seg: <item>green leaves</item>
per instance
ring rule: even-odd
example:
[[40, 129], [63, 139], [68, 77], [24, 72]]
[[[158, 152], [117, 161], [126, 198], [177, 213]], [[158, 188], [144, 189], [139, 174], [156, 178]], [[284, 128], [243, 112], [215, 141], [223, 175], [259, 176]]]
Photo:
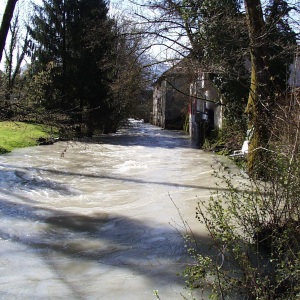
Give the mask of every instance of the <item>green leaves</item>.
[[299, 211], [295, 208], [299, 203], [299, 187], [292, 185], [282, 184], [282, 177], [286, 178], [291, 176], [300, 178], [299, 167], [287, 168], [288, 161], [284, 162], [279, 157], [273, 160], [273, 165], [268, 167], [273, 169], [273, 178], [267, 182], [252, 180], [246, 177], [237, 177], [230, 174], [218, 176], [227, 188], [226, 192], [220, 192], [213, 194], [208, 202], [199, 201], [196, 211], [196, 218], [205, 225], [211, 239], [209, 254], [201, 253], [201, 247], [195, 248], [192, 255], [196, 262], [191, 266], [187, 267], [185, 274], [188, 286], [192, 288], [202, 288], [211, 289], [211, 299], [221, 299], [237, 297], [259, 299], [297, 299], [299, 294], [300, 278], [300, 245], [299, 240], [300, 236]]

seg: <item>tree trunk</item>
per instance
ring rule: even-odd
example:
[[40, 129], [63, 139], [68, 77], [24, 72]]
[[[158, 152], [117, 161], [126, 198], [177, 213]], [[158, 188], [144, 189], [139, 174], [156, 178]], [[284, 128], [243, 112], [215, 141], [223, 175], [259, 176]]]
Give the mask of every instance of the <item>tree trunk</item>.
[[8, 0], [5, 11], [3, 17], [1, 26], [0, 31], [0, 62], [1, 62], [7, 36], [9, 29], [10, 23], [13, 16], [13, 11], [14, 13], [15, 6], [18, 0]]
[[251, 67], [251, 84], [246, 112], [249, 118], [249, 129], [251, 129], [253, 133], [250, 140], [248, 158], [248, 170], [251, 176], [258, 177], [267, 177], [266, 168], [268, 161], [268, 153], [271, 123], [270, 125], [271, 112], [272, 90], [270, 83], [270, 75], [268, 69], [267, 33], [266, 33], [261, 4], [260, 0], [244, 0], [246, 11], [247, 21], [250, 43]]

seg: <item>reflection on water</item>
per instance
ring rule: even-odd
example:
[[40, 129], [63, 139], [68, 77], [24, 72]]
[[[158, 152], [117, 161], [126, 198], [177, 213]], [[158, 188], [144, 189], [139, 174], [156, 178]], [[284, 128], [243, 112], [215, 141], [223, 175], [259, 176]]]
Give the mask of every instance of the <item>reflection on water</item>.
[[179, 233], [182, 223], [173, 201], [194, 229], [199, 238], [205, 241], [206, 234], [194, 218], [197, 199], [209, 197], [211, 189], [215, 189], [211, 165], [216, 163], [215, 156], [193, 148], [187, 135], [180, 132], [171, 132], [141, 123], [135, 123], [135, 126], [123, 130], [114, 135], [100, 136], [92, 140], [68, 143], [60, 142], [50, 146], [43, 146], [18, 150], [0, 157], [0, 299], [154, 299], [153, 290], [158, 290], [161, 299], [182, 299], [180, 293], [187, 295], [183, 278], [178, 275], [190, 259], [186, 253], [184, 242]]

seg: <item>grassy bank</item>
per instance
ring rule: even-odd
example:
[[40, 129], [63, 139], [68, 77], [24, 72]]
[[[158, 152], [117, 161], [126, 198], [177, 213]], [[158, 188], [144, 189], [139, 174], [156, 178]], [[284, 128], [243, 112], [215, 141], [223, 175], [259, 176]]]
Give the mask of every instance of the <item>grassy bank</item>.
[[11, 151], [16, 148], [28, 147], [38, 145], [37, 139], [41, 137], [47, 138], [50, 134], [51, 130], [47, 127], [42, 125], [25, 123], [21, 122], [0, 122], [0, 154], [6, 153]]

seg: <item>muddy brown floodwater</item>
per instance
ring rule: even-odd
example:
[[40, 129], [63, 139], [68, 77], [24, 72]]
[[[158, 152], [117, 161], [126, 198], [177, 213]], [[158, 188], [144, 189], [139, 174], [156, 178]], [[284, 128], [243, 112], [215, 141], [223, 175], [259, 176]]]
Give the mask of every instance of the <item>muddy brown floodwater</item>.
[[76, 299], [133, 300], [156, 299], [152, 291], [157, 290], [161, 299], [182, 299], [181, 294], [188, 296], [183, 277], [179, 275], [190, 260], [186, 252], [185, 243], [179, 233], [182, 229], [182, 223], [176, 205], [185, 221], [187, 219], [196, 236], [205, 240], [207, 236], [204, 230], [195, 218], [195, 208], [198, 200], [208, 198], [211, 190], [216, 189], [212, 165], [218, 166], [217, 157], [212, 154], [193, 148], [188, 136], [183, 133], [166, 131], [148, 124], [133, 122], [132, 126], [113, 135], [105, 136], [86, 142], [59, 142], [53, 145], [21, 149], [0, 157], [0, 299]]

